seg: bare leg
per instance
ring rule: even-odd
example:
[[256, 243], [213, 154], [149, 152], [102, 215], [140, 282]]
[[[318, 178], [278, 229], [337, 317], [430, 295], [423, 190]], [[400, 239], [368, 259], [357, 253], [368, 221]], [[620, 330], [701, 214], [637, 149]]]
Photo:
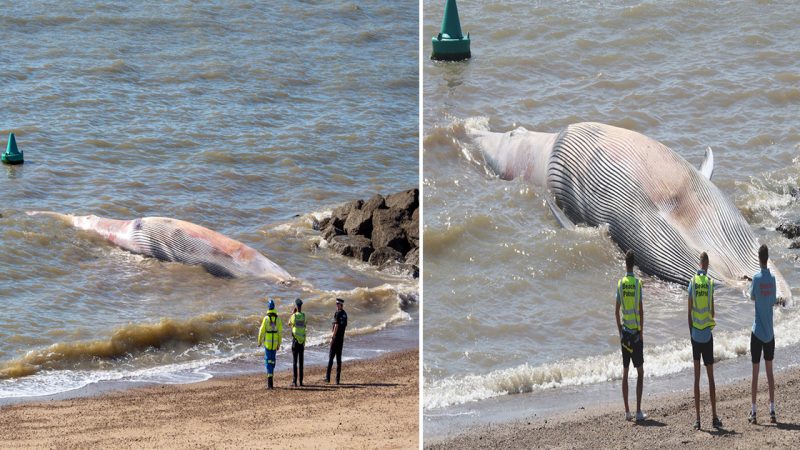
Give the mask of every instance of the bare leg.
[[626, 414], [629, 413], [628, 396], [628, 373], [629, 367], [623, 367], [622, 390], [625, 409]]
[[699, 387], [700, 377], [700, 361], [695, 359], [694, 364], [694, 400], [696, 412], [696, 420], [700, 421], [700, 412], [699, 403], [700, 391]]
[[765, 361], [766, 372], [769, 388], [769, 395], [770, 401], [774, 406], [774, 379], [773, 372], [772, 361]]
[[752, 404], [755, 405], [757, 401], [757, 396], [758, 380], [760, 364], [758, 363], [753, 363], [752, 373], [751, 394]]
[[712, 417], [717, 418], [716, 406], [715, 389], [715, 384], [713, 370], [713, 364], [711, 364], [706, 366], [709, 383], [710, 398], [711, 402], [712, 410]]
[[643, 391], [643, 367], [641, 366], [637, 368], [637, 413], [641, 412], [641, 402]]

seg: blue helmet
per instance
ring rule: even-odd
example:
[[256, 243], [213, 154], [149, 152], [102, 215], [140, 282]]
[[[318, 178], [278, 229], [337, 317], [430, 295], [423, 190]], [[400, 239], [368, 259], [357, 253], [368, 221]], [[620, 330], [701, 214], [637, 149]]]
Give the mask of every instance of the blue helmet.
[[268, 310], [271, 310], [275, 308], [275, 305], [274, 300], [270, 299], [268, 303]]

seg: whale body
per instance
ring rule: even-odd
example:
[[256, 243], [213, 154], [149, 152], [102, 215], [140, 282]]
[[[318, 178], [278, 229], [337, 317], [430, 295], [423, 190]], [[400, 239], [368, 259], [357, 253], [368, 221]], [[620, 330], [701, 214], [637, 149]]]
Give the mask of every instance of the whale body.
[[[598, 123], [576, 123], [557, 133], [539, 133], [520, 128], [504, 133], [468, 128], [468, 133], [479, 146], [487, 165], [503, 179], [521, 178], [543, 189], [551, 210], [562, 225], [569, 228], [577, 224], [596, 226], [607, 224], [610, 236], [622, 250], [634, 249], [638, 267], [645, 273], [669, 281], [688, 285], [698, 266], [700, 252], [707, 252], [710, 259], [709, 275], [725, 283], [739, 283], [759, 272], [758, 251], [759, 244], [749, 225], [734, 204], [710, 181], [713, 171], [713, 153], [710, 148], [699, 171], [665, 145], [634, 131]], [[790, 304], [792, 296], [790, 287], [770, 259], [769, 267], [776, 279], [778, 297]]]
[[251, 277], [264, 278], [276, 282], [286, 282], [293, 279], [289, 273], [256, 250], [242, 243], [217, 232], [193, 223], [170, 218], [158, 217], [146, 217], [129, 220], [119, 220], [100, 217], [94, 215], [78, 216], [47, 211], [27, 211], [28, 215], [47, 215], [58, 218], [79, 229], [93, 232], [119, 247], [128, 251], [164, 261], [198, 265], [214, 276], [229, 278], [238, 277]]

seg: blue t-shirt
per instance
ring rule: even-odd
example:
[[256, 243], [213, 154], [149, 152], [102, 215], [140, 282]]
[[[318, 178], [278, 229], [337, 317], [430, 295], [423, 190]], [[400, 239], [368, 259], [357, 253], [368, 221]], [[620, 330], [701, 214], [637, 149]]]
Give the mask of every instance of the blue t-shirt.
[[[705, 343], [711, 340], [713, 327], [709, 327], [701, 330], [696, 328], [693, 325], [691, 328], [691, 339], [699, 343]], [[688, 291], [694, 300], [694, 277], [692, 277], [689, 286]], [[713, 306], [713, 288], [709, 290], [709, 296], [710, 306], [714, 307]], [[706, 272], [702, 270], [698, 270], [697, 273], [699, 275], [706, 275]]]
[[760, 273], [757, 273], [753, 278], [750, 296], [754, 301], [755, 311], [755, 317], [752, 330], [756, 337], [763, 342], [771, 342], [774, 338], [773, 323], [773, 307], [777, 301], [776, 296], [776, 282], [774, 277], [770, 272], [768, 268], [762, 268]]

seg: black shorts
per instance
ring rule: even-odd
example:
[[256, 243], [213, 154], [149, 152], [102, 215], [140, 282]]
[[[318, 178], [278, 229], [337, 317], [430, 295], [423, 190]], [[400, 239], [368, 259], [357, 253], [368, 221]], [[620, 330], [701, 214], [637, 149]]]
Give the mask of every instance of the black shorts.
[[758, 364], [761, 358], [762, 350], [763, 348], [764, 358], [765, 361], [772, 361], [774, 357], [775, 342], [774, 338], [768, 342], [763, 342], [751, 332], [751, 337], [750, 346], [752, 362], [754, 364]]
[[714, 365], [713, 346], [713, 334], [711, 338], [707, 343], [701, 343], [697, 342], [692, 339], [691, 340], [693, 355], [693, 361], [700, 361], [702, 355], [702, 359], [705, 366]]
[[621, 348], [623, 359], [623, 366], [628, 369], [632, 358], [634, 367], [637, 368], [641, 367], [643, 364], [643, 343], [642, 339], [639, 339], [631, 345], [632, 352], [625, 348], [625, 346], [621, 344]]

